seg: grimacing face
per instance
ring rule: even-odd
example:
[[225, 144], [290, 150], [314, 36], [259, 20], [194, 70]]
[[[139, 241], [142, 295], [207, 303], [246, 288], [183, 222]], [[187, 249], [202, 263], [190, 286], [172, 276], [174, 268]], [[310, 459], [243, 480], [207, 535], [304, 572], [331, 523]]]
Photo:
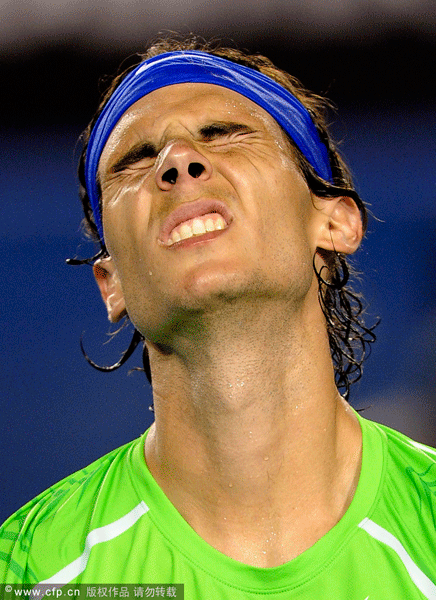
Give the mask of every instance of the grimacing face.
[[331, 245], [331, 226], [326, 223], [338, 202], [330, 200], [319, 201], [317, 206], [292, 157], [292, 148], [277, 122], [264, 110], [240, 94], [216, 85], [184, 83], [159, 89], [139, 100], [124, 114], [111, 134], [100, 159], [99, 174], [102, 189], [103, 221], [106, 244], [111, 258], [101, 263], [98, 280], [107, 305], [112, 302], [111, 320], [117, 320], [125, 305], [131, 320], [147, 339], [156, 342], [168, 323], [185, 311], [208, 311], [241, 297], [264, 298], [278, 297], [296, 308], [308, 301], [318, 305], [312, 261], [317, 248]]

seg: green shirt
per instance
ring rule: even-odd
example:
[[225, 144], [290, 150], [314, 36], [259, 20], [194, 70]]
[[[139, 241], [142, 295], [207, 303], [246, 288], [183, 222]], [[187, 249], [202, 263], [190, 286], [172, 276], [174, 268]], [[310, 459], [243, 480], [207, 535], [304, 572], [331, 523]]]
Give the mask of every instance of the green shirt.
[[8, 519], [0, 530], [0, 583], [82, 583], [101, 584], [182, 583], [185, 587], [185, 598], [203, 600], [291, 599], [354, 600], [392, 600], [436, 599], [436, 451], [410, 440], [398, 432], [359, 417], [363, 433], [362, 469], [356, 493], [346, 513], [336, 526], [308, 550], [284, 565], [268, 569], [249, 566], [229, 558], [213, 548], [197, 535], [168, 500], [147, 469], [143, 449], [146, 435], [112, 452], [45, 491]]

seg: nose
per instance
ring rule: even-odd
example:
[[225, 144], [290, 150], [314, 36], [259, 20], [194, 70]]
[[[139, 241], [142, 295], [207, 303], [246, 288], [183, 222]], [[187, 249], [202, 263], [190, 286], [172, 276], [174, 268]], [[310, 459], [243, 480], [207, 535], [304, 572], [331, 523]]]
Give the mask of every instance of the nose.
[[163, 190], [171, 190], [176, 184], [189, 183], [195, 179], [204, 180], [209, 179], [212, 173], [212, 166], [208, 159], [187, 142], [183, 141], [173, 141], [162, 151], [161, 158], [161, 163], [156, 172], [156, 182], [159, 188]]

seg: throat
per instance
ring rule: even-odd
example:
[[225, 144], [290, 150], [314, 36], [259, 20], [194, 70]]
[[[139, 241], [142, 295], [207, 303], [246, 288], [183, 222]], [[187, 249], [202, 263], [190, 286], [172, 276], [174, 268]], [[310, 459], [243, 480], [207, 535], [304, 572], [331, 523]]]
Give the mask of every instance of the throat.
[[[233, 452], [233, 467], [225, 466], [219, 458], [211, 462], [211, 466], [194, 473], [191, 467], [188, 478], [184, 473], [175, 486], [169, 485], [164, 491], [186, 521], [208, 544], [224, 554], [240, 562], [257, 567], [270, 568], [286, 563], [304, 552], [330, 531], [344, 515], [354, 495], [360, 471], [360, 449], [357, 443], [355, 448], [351, 445], [345, 450], [351, 454], [349, 460], [343, 463], [339, 460], [330, 463], [325, 460], [326, 452], [318, 448], [310, 460], [311, 469], [306, 458], [300, 462], [286, 455], [284, 451], [275, 455], [272, 450], [268, 456], [262, 451], [258, 452], [257, 469], [253, 461], [247, 471], [247, 457], [242, 457], [238, 451]], [[257, 440], [252, 436], [253, 448]], [[318, 459], [321, 455], [324, 459], [321, 464]], [[230, 448], [226, 458], [230, 459]]]
[[304, 552], [337, 523], [344, 513], [352, 497], [360, 460], [360, 425], [336, 390], [327, 336], [321, 328], [311, 335], [270, 313], [261, 323], [245, 314], [245, 320], [225, 322], [221, 329], [215, 326], [203, 330], [199, 345], [193, 344], [194, 335], [170, 353], [164, 354], [154, 347], [150, 348], [154, 385], [155, 424], [146, 441], [146, 460], [153, 475], [171, 502], [196, 532], [212, 546], [236, 560], [256, 566], [277, 566]]

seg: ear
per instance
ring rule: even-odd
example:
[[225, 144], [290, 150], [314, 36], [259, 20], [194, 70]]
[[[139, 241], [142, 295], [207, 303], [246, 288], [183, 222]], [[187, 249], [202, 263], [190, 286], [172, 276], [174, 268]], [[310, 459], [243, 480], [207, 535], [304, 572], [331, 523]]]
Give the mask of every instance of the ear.
[[126, 307], [120, 281], [115, 266], [111, 257], [100, 259], [95, 262], [93, 266], [94, 277], [100, 290], [101, 295], [107, 309], [108, 317], [109, 321], [114, 322], [118, 322], [122, 317], [126, 315]]
[[316, 197], [314, 200], [315, 206], [321, 213], [323, 218], [319, 232], [319, 240], [318, 247], [327, 250], [348, 254], [354, 253], [358, 248], [363, 237], [363, 229], [360, 211], [357, 205], [353, 199], [347, 196], [343, 196], [332, 198], [322, 198]]

